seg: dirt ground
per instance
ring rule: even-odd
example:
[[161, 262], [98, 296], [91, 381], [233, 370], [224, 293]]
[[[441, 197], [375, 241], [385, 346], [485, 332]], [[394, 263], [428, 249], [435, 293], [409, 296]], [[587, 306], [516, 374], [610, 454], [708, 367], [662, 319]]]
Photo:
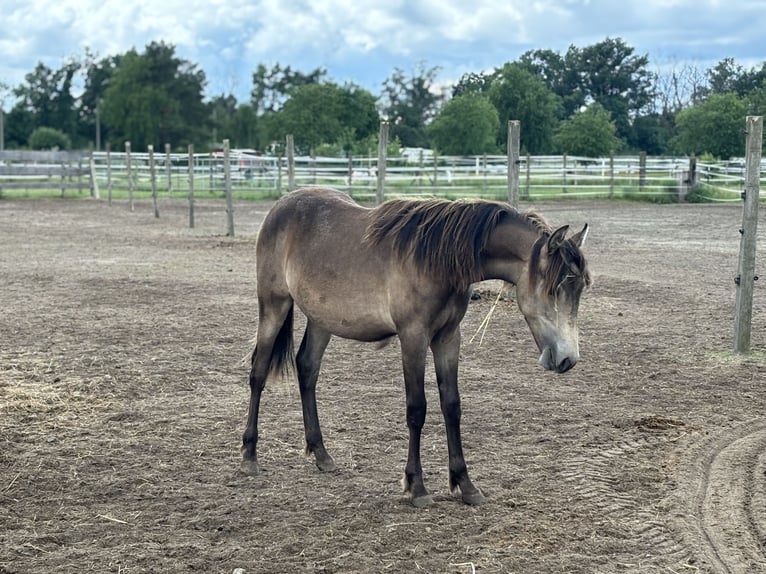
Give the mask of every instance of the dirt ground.
[[[621, 202], [560, 202], [535, 205], [553, 224], [592, 225], [586, 249], [596, 284], [583, 298], [580, 315], [581, 363], [564, 375], [542, 372], [533, 340], [512, 298], [499, 303], [483, 343], [469, 341], [492, 304], [499, 285], [479, 284], [482, 299], [471, 304], [465, 322], [461, 369], [464, 447], [473, 480], [489, 498], [481, 508], [468, 507], [448, 492], [446, 442], [432, 370], [427, 377], [429, 412], [423, 439], [423, 465], [435, 503], [426, 509], [413, 509], [399, 489], [408, 445], [398, 345], [382, 348], [334, 339], [327, 351], [318, 393], [325, 440], [340, 469], [324, 475], [305, 457], [299, 393], [294, 382], [270, 384], [261, 406], [260, 477], [247, 477], [239, 473], [240, 445], [248, 399], [246, 356], [256, 327], [254, 260], [256, 232], [269, 203], [236, 203], [236, 238], [227, 238], [223, 203], [199, 203], [196, 228], [188, 229], [183, 200], [161, 202], [159, 220], [146, 202], [131, 213], [124, 202], [0, 200], [0, 573], [81, 572], [156, 572], [255, 573], [300, 572], [731, 573], [766, 571], [766, 293], [756, 282], [751, 357], [732, 356], [736, 266], [742, 205], [655, 205]], [[766, 220], [759, 229], [761, 252], [766, 248]], [[762, 254], [756, 267], [766, 276]]]

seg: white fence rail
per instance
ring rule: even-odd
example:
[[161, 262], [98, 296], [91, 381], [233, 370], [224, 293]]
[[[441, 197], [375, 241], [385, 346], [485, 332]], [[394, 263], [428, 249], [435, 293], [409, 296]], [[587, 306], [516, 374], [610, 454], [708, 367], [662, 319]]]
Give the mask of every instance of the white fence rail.
[[[519, 193], [522, 199], [630, 196], [634, 194], [683, 196], [690, 189], [691, 175], [720, 201], [739, 201], [745, 178], [744, 159], [721, 162], [692, 162], [686, 157], [659, 158], [636, 156], [593, 158], [566, 156], [521, 156]], [[87, 177], [84, 184], [95, 194], [110, 195], [113, 190], [125, 191], [130, 187], [138, 194], [152, 190], [149, 154], [132, 152], [129, 156], [121, 152], [95, 152], [52, 160], [46, 156], [39, 161], [30, 160], [30, 152], [13, 152], [0, 152], [0, 189], [48, 187], [54, 189], [62, 187], [62, 178], [77, 170], [79, 189], [83, 187], [83, 160], [94, 181]], [[491, 155], [462, 157], [421, 155], [387, 159], [385, 183], [386, 196], [507, 197], [507, 155]], [[193, 174], [195, 195], [223, 196], [225, 190], [223, 153], [155, 153], [155, 185], [161, 195], [184, 197], [189, 187], [189, 177]], [[297, 156], [294, 160], [295, 186], [326, 185], [342, 189], [359, 199], [374, 199], [377, 179], [377, 157], [339, 158]], [[288, 163], [285, 157], [259, 156], [232, 150], [230, 154], [230, 171], [234, 197], [275, 197], [288, 191]], [[761, 179], [766, 173], [766, 162], [762, 162]]]

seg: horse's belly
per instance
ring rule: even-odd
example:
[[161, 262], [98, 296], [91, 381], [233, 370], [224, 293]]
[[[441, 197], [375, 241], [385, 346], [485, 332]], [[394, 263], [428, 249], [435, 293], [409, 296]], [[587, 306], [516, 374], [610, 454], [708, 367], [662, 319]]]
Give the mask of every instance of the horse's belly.
[[329, 296], [320, 296], [317, 300], [295, 297], [296, 303], [306, 317], [334, 335], [345, 338], [363, 341], [376, 341], [387, 338], [396, 334], [396, 328], [387, 310], [371, 301], [363, 302], [355, 301]]

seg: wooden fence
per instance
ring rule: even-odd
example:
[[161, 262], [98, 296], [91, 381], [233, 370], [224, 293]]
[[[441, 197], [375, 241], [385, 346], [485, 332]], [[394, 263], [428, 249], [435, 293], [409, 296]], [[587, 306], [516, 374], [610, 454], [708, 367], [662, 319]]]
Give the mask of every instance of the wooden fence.
[[30, 151], [6, 150], [0, 152], [0, 197], [4, 190], [19, 189], [60, 189], [62, 197], [69, 190], [77, 190], [80, 194], [87, 190], [94, 194], [94, 181], [92, 177], [90, 154], [86, 152], [76, 151]]

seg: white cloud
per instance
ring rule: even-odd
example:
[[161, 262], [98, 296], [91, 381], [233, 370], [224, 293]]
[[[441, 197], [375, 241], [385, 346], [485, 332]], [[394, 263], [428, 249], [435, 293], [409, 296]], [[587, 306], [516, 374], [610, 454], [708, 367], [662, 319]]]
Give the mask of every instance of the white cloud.
[[388, 1], [356, 0], [166, 0], [162, 2], [143, 0], [3, 0], [0, 34], [0, 81], [17, 85], [39, 60], [55, 68], [67, 57], [81, 55], [86, 45], [101, 56], [121, 53], [133, 47], [140, 50], [153, 39], [175, 44], [179, 56], [198, 63], [208, 76], [212, 93], [236, 87], [240, 98], [249, 93], [251, 72], [258, 63], [289, 65], [305, 71], [321, 66], [328, 68], [330, 77], [343, 81], [354, 80], [373, 90], [396, 68], [412, 69], [420, 61], [443, 67], [442, 77], [456, 78], [465, 72], [495, 68], [531, 49], [547, 48], [563, 52], [571, 45], [586, 46], [610, 37], [624, 39], [637, 53], [710, 62], [729, 57], [748, 62], [766, 61], [766, 0], [723, 2], [712, 0], [475, 0], [392, 0]]

